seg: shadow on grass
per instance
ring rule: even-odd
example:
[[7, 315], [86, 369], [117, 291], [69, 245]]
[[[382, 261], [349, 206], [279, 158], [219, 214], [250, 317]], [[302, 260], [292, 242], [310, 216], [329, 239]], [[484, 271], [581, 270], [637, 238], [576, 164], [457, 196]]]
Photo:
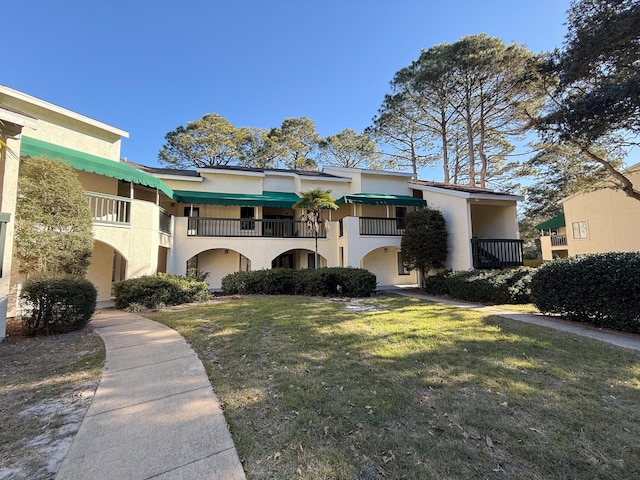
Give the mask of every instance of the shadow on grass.
[[411, 299], [391, 297], [377, 303], [375, 310], [357, 313], [344, 311], [343, 304], [300, 298], [242, 299], [188, 310], [184, 316], [162, 314], [150, 316], [179, 330], [200, 354], [219, 397], [249, 478], [295, 475], [298, 469], [308, 478], [490, 478], [505, 474], [510, 478], [640, 478], [639, 414], [640, 380], [640, 355], [560, 332], [436, 304], [426, 304]]

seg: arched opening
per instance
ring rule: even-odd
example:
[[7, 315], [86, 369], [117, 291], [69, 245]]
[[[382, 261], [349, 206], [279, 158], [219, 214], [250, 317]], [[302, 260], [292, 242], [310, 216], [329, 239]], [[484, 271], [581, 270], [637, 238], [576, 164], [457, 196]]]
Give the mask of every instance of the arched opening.
[[251, 270], [251, 262], [249, 258], [230, 248], [217, 248], [200, 252], [187, 260], [185, 267], [185, 274], [191, 275], [205, 276], [210, 289], [218, 291], [221, 287], [221, 282], [223, 277], [231, 273]]
[[[315, 252], [307, 249], [292, 249], [279, 255], [272, 260], [271, 267], [274, 268], [287, 268], [296, 269], [315, 268]], [[318, 268], [327, 267], [327, 259], [318, 254]]]
[[92, 282], [98, 291], [97, 301], [105, 301], [110, 300], [113, 296], [113, 284], [127, 278], [127, 260], [117, 249], [106, 243], [95, 240], [91, 260], [87, 273], [87, 279]]
[[407, 269], [401, 257], [400, 248], [396, 246], [386, 246], [374, 249], [365, 255], [360, 262], [361, 267], [375, 274], [377, 278], [378, 287], [397, 285], [410, 285], [417, 284], [417, 272]]

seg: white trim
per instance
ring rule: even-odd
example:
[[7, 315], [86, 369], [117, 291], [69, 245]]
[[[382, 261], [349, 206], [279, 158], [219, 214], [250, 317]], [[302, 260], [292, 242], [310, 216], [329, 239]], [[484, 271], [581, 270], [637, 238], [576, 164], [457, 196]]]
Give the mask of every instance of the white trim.
[[125, 131], [64, 108], [45, 101], [24, 93], [18, 91], [3, 85], [0, 85], [0, 93], [32, 105], [36, 106], [81, 122], [98, 128], [118, 135], [125, 138], [129, 138], [129, 133]]
[[198, 168], [195, 170], [199, 173], [212, 174], [221, 174], [241, 176], [246, 176], [265, 177], [266, 175], [261, 172], [257, 172], [237, 170], [218, 169], [214, 168]]
[[266, 169], [264, 173], [268, 176], [285, 176], [297, 178], [306, 180], [307, 179], [316, 181], [318, 180], [336, 182], [350, 183], [352, 179], [341, 177], [326, 177], [314, 175], [306, 175], [303, 173], [292, 172], [282, 171], [275, 171]]
[[163, 173], [151, 173], [151, 175], [157, 178], [161, 179], [178, 180], [182, 181], [201, 182], [204, 180], [202, 177], [197, 177], [182, 175], [174, 175]]
[[409, 188], [436, 193], [445, 194], [457, 197], [479, 200], [493, 200], [516, 201], [523, 201], [525, 196], [506, 194], [502, 194], [467, 192], [439, 187], [415, 184], [411, 183]]
[[347, 172], [351, 172], [363, 174], [380, 175], [392, 176], [401, 177], [406, 177], [413, 178], [413, 173], [404, 172], [400, 172], [380, 170], [364, 169], [360, 169], [341, 167], [328, 166], [322, 169], [328, 171], [333, 170]]
[[3, 121], [9, 122], [23, 127], [27, 127], [37, 131], [37, 119], [32, 118], [0, 107], [0, 119]]

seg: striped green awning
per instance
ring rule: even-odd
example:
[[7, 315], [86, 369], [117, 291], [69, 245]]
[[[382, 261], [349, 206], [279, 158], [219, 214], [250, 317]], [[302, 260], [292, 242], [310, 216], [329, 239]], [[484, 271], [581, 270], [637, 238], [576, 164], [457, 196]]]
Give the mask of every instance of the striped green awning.
[[173, 199], [173, 191], [161, 180], [151, 175], [119, 162], [82, 152], [43, 141], [23, 136], [21, 140], [20, 155], [32, 157], [44, 157], [63, 160], [74, 169], [111, 177], [160, 190]]
[[239, 194], [212, 192], [194, 191], [174, 190], [174, 199], [179, 202], [189, 204], [201, 204], [231, 206], [263, 206], [281, 208], [290, 208], [301, 199], [295, 193], [287, 192], [273, 192], [265, 191], [261, 194]]
[[358, 193], [343, 196], [336, 201], [336, 204], [341, 205], [347, 203], [353, 203], [377, 205], [419, 206], [426, 206], [426, 201], [423, 199], [410, 196], [366, 193]]
[[557, 229], [565, 226], [565, 218], [564, 213], [550, 219], [535, 226], [535, 229], [541, 230], [552, 229]]

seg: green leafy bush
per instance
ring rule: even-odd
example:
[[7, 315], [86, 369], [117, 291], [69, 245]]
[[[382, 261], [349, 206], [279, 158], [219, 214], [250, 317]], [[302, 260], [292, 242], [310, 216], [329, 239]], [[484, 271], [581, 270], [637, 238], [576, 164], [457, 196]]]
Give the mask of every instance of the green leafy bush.
[[23, 331], [27, 335], [34, 336], [39, 334], [64, 333], [83, 328], [89, 321], [95, 310], [97, 295], [96, 289], [92, 283], [82, 278], [66, 276], [57, 276], [51, 277], [46, 276], [28, 279], [22, 287], [21, 298], [30, 309], [30, 313], [24, 316], [22, 322]]
[[309, 269], [300, 270], [282, 269], [260, 270], [249, 272], [239, 272], [227, 275], [222, 280], [222, 289], [225, 294], [237, 294], [302, 295], [323, 296], [342, 295], [354, 297], [364, 297], [369, 296], [375, 291], [376, 283], [376, 276], [365, 269], [331, 267], [333, 268]]
[[423, 282], [423, 287], [424, 291], [433, 295], [449, 295], [449, 290], [446, 282], [446, 278], [452, 271], [445, 271], [437, 274], [424, 277]]
[[607, 253], [586, 255], [555, 260], [545, 264], [537, 269], [531, 281], [531, 296], [534, 304], [541, 312], [558, 314], [568, 319], [587, 323], [600, 327], [606, 327], [640, 334], [640, 251], [629, 253]]
[[205, 300], [210, 297], [207, 283], [191, 277], [164, 274], [149, 276], [144, 276], [118, 282], [114, 284], [116, 308], [125, 309], [134, 304], [141, 305], [147, 308], [156, 308], [160, 306], [169, 306]]
[[425, 290], [431, 294], [448, 295], [454, 298], [474, 302], [500, 304], [522, 304], [530, 302], [529, 285], [533, 270], [528, 268], [516, 268], [512, 269], [488, 270], [478, 270], [447, 272], [434, 276], [425, 278]]

